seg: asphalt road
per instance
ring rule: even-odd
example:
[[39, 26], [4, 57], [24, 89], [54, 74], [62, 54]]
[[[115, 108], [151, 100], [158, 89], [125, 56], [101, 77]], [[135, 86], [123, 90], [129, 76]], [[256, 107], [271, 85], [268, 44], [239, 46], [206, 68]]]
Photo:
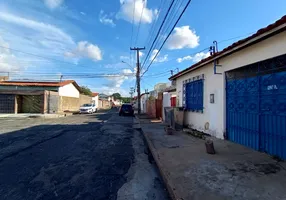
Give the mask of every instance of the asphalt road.
[[132, 128], [133, 121], [133, 117], [119, 117], [115, 109], [104, 113], [100, 113], [92, 115], [79, 115], [55, 119], [24, 119], [18, 120], [9, 119], [0, 121], [1, 130], [0, 133], [0, 199], [14, 200], [33, 199], [94, 199], [98, 200], [117, 199], [148, 199], [161, 200], [168, 199], [160, 178], [153, 164], [148, 162], [148, 158], [142, 137], [140, 133]]

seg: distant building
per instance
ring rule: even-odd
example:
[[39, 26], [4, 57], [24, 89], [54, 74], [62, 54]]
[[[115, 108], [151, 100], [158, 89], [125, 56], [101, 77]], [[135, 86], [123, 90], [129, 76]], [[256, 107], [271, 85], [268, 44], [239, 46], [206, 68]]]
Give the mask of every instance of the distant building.
[[110, 96], [102, 93], [101, 93], [98, 95], [99, 99], [98, 108], [101, 109], [106, 109], [111, 108], [112, 104], [112, 103], [111, 99], [112, 100]]
[[0, 113], [57, 113], [67, 111], [74, 111], [78, 110], [80, 105], [84, 103], [91, 103], [91, 98], [87, 96], [79, 94], [81, 90], [77, 83], [73, 80], [67, 80], [60, 82], [52, 82], [30, 81], [0, 81]]
[[92, 101], [98, 108], [99, 104], [99, 93], [93, 92], [92, 95]]
[[7, 76], [0, 76], [0, 81], [8, 81], [9, 79], [9, 77]]

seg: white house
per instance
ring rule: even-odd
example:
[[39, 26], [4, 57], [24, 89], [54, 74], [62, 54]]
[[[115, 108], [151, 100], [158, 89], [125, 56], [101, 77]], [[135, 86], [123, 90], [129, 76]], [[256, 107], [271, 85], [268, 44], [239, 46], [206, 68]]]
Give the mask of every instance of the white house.
[[224, 138], [243, 145], [281, 157], [286, 159], [286, 30], [286, 15], [274, 23], [258, 31], [254, 34], [233, 44], [226, 48], [174, 75], [170, 79], [176, 86], [178, 104], [186, 109], [184, 123], [199, 131], [207, 133], [219, 138]]
[[93, 92], [92, 95], [92, 103], [94, 103], [98, 109], [99, 105], [99, 93]]
[[70, 97], [79, 98], [80, 94], [80, 89], [78, 85], [77, 85], [75, 81], [71, 80], [72, 81], [64, 81], [59, 83], [60, 85], [59, 89], [58, 87], [59, 96]]
[[164, 90], [163, 94], [162, 111], [162, 118], [164, 122], [165, 120], [165, 108], [175, 107], [176, 105], [176, 88], [172, 86], [169, 87]]

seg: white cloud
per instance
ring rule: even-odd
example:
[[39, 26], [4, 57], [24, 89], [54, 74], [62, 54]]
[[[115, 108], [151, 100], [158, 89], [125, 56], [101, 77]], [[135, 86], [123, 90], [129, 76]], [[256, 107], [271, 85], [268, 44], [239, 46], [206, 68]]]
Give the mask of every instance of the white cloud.
[[119, 92], [119, 90], [122, 95], [126, 95], [126, 93], [122, 87], [122, 84], [127, 80], [133, 80], [134, 78], [133, 74], [135, 73], [130, 69], [126, 69], [128, 68], [121, 70], [122, 76], [112, 76], [105, 78], [109, 81], [105, 84], [104, 83], [103, 91], [108, 94], [113, 94], [111, 93]]
[[144, 55], [144, 53], [140, 51], [139, 52], [139, 57], [145, 56]]
[[210, 53], [208, 52], [206, 53], [203, 52], [195, 54], [195, 56], [193, 58], [193, 62], [198, 62], [205, 58], [209, 57], [210, 55]]
[[8, 48], [10, 47], [9, 43], [3, 40], [3, 39], [0, 35], [0, 45], [5, 48], [0, 48], [0, 71], [5, 71], [18, 70], [21, 66], [19, 62], [17, 57], [13, 54], [12, 54]]
[[80, 12], [80, 14], [85, 16], [87, 14], [84, 12]]
[[[18, 16], [12, 13], [0, 11], [0, 20], [2, 25], [5, 26], [5, 29], [1, 31], [1, 37], [2, 38], [1, 44], [4, 45], [3, 40], [9, 41], [9, 46], [14, 49], [18, 49], [22, 51], [34, 54], [45, 57], [54, 58], [62, 58], [63, 54], [67, 51], [71, 49], [75, 48], [76, 44], [71, 36], [66, 33], [66, 32], [58, 27], [48, 23], [44, 23], [40, 21]], [[24, 69], [28, 67], [42, 67], [52, 64], [48, 59], [40, 58], [34, 59], [37, 57], [21, 53], [10, 50], [11, 52], [1, 57], [1, 62], [5, 62], [5, 68], [16, 68]], [[10, 65], [8, 67], [8, 62]], [[3, 69], [4, 64], [2, 64]]]
[[74, 43], [72, 37], [67, 34], [63, 31], [57, 27], [53, 25], [25, 18], [19, 17], [10, 13], [0, 12], [0, 20], [1, 20], [8, 23], [20, 26], [27, 28], [32, 29], [35, 31], [40, 32], [46, 40], [51, 40], [65, 42], [72, 44]]
[[178, 57], [177, 62], [180, 63], [187, 60], [191, 60], [194, 58], [190, 56], [184, 56], [186, 57], [179, 58]]
[[128, 60], [129, 60], [129, 57], [127, 56], [121, 56], [119, 57], [121, 61]]
[[201, 61], [201, 60], [210, 56], [210, 53], [208, 52], [206, 53], [203, 52], [195, 54], [195, 56], [193, 56], [193, 57], [189, 55], [184, 57], [180, 58], [177, 59], [177, 62], [180, 63], [184, 61], [191, 60], [191, 61], [196, 63], [197, 62]]
[[94, 61], [102, 60], [102, 53], [100, 48], [96, 45], [90, 43], [86, 41], [81, 41], [79, 42], [78, 43], [77, 48], [71, 52], [66, 52], [63, 54], [67, 57], [77, 58], [84, 57], [92, 59]]
[[[158, 14], [158, 10], [156, 9], [151, 9], [147, 8], [147, 0], [120, 0], [120, 2], [121, 6], [119, 11], [116, 16], [119, 19], [123, 19], [131, 23], [132, 23], [133, 19], [133, 10], [134, 12], [134, 23], [137, 24], [139, 23], [141, 17], [141, 13], [142, 13], [142, 16], [141, 23], [149, 24], [156, 18]], [[142, 11], [142, 10], [144, 7], [143, 14]]]
[[64, 0], [44, 0], [45, 5], [49, 8], [52, 9], [54, 9], [58, 7], [62, 4]]
[[114, 19], [109, 18], [111, 17], [109, 16], [106, 14], [105, 14], [103, 10], [101, 10], [99, 16], [99, 21], [103, 24], [108, 25], [112, 27], [115, 27], [116, 25], [113, 20]]
[[[154, 62], [156, 62], [160, 63], [168, 61], [168, 54], [164, 54], [166, 55], [160, 57], [159, 54], [160, 56], [160, 52], [155, 59]], [[150, 61], [152, 61], [158, 52], [158, 49], [154, 49], [152, 52], [150, 59]]]
[[174, 33], [170, 36], [167, 42], [166, 47], [169, 49], [175, 49], [190, 48], [194, 48], [198, 46], [199, 44], [199, 36], [196, 35], [195, 31], [192, 30], [191, 31], [189, 26], [184, 26], [180, 27], [176, 27], [174, 30]]

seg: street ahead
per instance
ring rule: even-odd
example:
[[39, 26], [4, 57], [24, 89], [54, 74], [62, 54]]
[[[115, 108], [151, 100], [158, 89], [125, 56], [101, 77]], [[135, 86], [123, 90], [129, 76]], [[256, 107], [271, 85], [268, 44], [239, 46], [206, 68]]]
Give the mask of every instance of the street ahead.
[[116, 110], [112, 110], [105, 113], [99, 113], [91, 115], [79, 115], [55, 119], [0, 119], [0, 199], [12, 200], [17, 199], [92, 199], [100, 200], [113, 199], [167, 199], [166, 191], [164, 190], [160, 179], [154, 165], [148, 162], [148, 158], [142, 137], [140, 133], [132, 128], [133, 117], [119, 117]]

